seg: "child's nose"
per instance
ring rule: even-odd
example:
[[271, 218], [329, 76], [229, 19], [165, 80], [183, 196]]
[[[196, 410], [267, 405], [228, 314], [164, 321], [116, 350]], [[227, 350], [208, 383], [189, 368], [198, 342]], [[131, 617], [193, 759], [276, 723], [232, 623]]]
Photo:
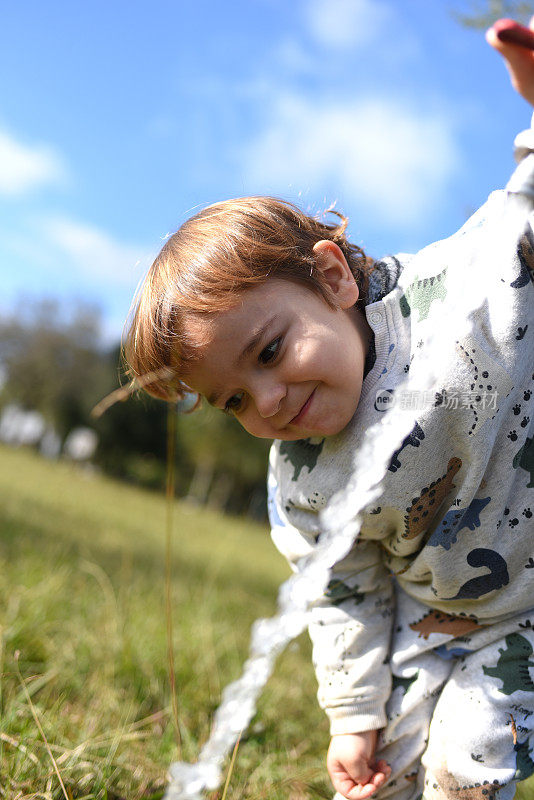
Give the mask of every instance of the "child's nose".
[[254, 397], [257, 410], [262, 418], [268, 418], [273, 416], [279, 411], [282, 401], [285, 396], [286, 392], [285, 386], [278, 382], [268, 380], [262, 382], [257, 388]]

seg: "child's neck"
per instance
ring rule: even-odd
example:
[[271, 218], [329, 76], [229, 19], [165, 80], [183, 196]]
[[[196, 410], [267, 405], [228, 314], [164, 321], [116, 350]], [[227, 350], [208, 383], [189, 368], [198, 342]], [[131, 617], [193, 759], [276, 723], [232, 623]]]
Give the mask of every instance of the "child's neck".
[[362, 309], [355, 308], [354, 322], [360, 334], [364, 351], [364, 371], [363, 373], [364, 379], [374, 365], [376, 359], [375, 340], [374, 333], [366, 318], [365, 313]]

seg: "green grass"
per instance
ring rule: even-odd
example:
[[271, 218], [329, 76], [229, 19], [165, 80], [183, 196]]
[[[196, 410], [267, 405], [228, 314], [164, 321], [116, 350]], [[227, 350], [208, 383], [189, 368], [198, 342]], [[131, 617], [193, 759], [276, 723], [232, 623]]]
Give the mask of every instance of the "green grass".
[[[164, 606], [165, 503], [162, 497], [83, 472], [67, 464], [49, 464], [27, 452], [0, 448], [0, 720], [0, 798], [65, 798], [17, 672], [19, 668], [70, 798], [160, 798], [166, 782], [166, 766], [178, 757], [171, 711]], [[273, 614], [277, 587], [289, 570], [271, 544], [266, 527], [176, 504], [173, 551], [174, 654], [184, 759], [195, 760], [208, 732], [223, 687], [238, 676], [247, 653], [250, 626], [256, 617]], [[303, 636], [282, 658], [262, 698], [256, 719], [241, 743], [227, 798], [296, 798], [331, 796], [323, 765], [328, 739], [327, 724], [315, 701], [316, 688], [307, 641]]]
[[[54, 768], [55, 761], [68, 798], [82, 800], [161, 799], [168, 764], [178, 757], [171, 707], [164, 607], [165, 499], [64, 464], [49, 464], [27, 452], [0, 448], [0, 454], [0, 796], [9, 800], [66, 798]], [[272, 545], [266, 528], [240, 519], [227, 518], [177, 503], [175, 512], [172, 575], [175, 665], [183, 759], [195, 760], [208, 732], [223, 687], [238, 676], [247, 653], [250, 626], [257, 617], [273, 614], [277, 587], [289, 570]], [[256, 717], [241, 742], [227, 795], [228, 800], [302, 800], [332, 796], [324, 765], [329, 725], [315, 702], [316, 687], [307, 639], [303, 636], [284, 653], [262, 697]], [[534, 796], [533, 783], [516, 796], [528, 800]], [[38, 729], [36, 714], [50, 751]]]

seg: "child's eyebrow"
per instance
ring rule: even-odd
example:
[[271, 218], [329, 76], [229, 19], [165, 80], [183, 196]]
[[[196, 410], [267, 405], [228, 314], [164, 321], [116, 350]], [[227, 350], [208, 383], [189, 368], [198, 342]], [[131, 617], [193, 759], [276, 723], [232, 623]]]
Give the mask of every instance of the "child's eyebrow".
[[269, 328], [275, 322], [278, 317], [278, 314], [273, 314], [266, 322], [262, 324], [261, 328], [254, 333], [240, 355], [239, 355], [236, 363], [240, 364], [250, 353], [254, 351], [261, 341]]

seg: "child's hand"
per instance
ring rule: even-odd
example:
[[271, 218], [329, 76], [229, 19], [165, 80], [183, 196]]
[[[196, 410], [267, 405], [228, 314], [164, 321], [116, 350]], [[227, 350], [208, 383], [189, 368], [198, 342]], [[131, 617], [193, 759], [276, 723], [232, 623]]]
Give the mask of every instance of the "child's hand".
[[[499, 21], [495, 26], [489, 29], [486, 34], [486, 41], [503, 56], [510, 75], [513, 87], [532, 105], [534, 105], [534, 51], [528, 47], [519, 45], [515, 43], [502, 41], [497, 34], [499, 27]], [[534, 31], [534, 17], [529, 24], [530, 30]]]
[[391, 773], [391, 769], [384, 760], [375, 763], [374, 756], [377, 737], [377, 731], [368, 731], [360, 733], [337, 735], [332, 737], [327, 757], [327, 766], [331, 780], [336, 791], [349, 800], [364, 800], [372, 795], [385, 781]]

